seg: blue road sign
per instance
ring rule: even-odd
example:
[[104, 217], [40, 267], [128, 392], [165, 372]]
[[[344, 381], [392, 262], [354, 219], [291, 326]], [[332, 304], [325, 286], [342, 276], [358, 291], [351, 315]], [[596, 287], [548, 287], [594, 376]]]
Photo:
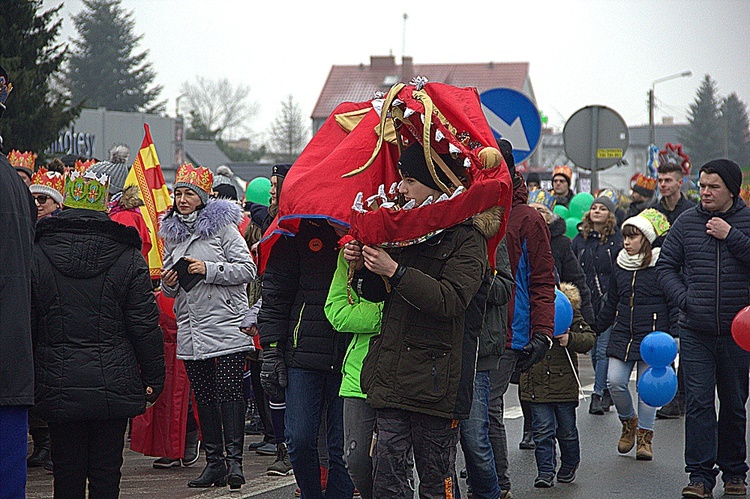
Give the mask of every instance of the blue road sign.
[[483, 92], [480, 96], [483, 110], [489, 124], [496, 138], [505, 138], [513, 144], [513, 155], [517, 164], [525, 160], [536, 150], [541, 138], [541, 120], [538, 110], [532, 101], [524, 94], [515, 90], [507, 88], [496, 88]]

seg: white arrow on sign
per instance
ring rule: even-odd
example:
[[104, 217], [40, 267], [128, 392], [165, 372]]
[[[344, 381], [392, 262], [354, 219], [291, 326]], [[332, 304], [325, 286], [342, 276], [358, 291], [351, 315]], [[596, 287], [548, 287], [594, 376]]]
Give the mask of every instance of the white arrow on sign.
[[482, 109], [489, 124], [493, 130], [512, 143], [513, 149], [521, 151], [530, 151], [530, 147], [520, 117], [517, 117], [510, 126], [501, 118], [494, 113], [491, 109], [482, 104]]

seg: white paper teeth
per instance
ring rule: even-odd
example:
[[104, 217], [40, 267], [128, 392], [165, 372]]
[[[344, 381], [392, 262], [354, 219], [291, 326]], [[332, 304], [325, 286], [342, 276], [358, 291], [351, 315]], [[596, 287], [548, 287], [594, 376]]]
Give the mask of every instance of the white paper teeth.
[[413, 199], [409, 201], [401, 208], [404, 210], [406, 210], [414, 208], [415, 204], [415, 202]]
[[435, 140], [436, 142], [440, 142], [443, 138], [444, 140], [444, 135], [440, 130], [436, 130], [435, 135]]
[[402, 100], [398, 99], [394, 99], [392, 102], [392, 107], [397, 107], [404, 104], [404, 103]]
[[366, 210], [364, 209], [363, 200], [363, 193], [359, 192], [355, 197], [354, 203], [352, 207], [353, 210], [358, 212], [361, 213], [366, 213]]
[[444, 193], [437, 199], [436, 203], [437, 203], [448, 200], [449, 198], [447, 194]]
[[381, 205], [381, 208], [390, 209], [392, 209], [396, 207], [396, 203], [394, 202], [386, 202]]
[[398, 192], [398, 187], [399, 189], [400, 183], [398, 182], [393, 182], [390, 187], [389, 190], [389, 194], [391, 197], [395, 196]]
[[424, 125], [425, 119], [425, 118], [423, 114], [420, 114], [420, 118], [423, 125]]
[[459, 186], [453, 193], [450, 197], [449, 199], [452, 199], [463, 193], [465, 189], [464, 188], [463, 186]]
[[433, 203], [433, 196], [428, 196], [422, 203], [419, 207], [422, 207], [427, 206]]
[[465, 158], [464, 161], [464, 168], [469, 169], [471, 166], [471, 162], [469, 158]]
[[453, 144], [449, 144], [449, 152], [458, 154], [462, 151], [460, 149]]
[[382, 115], [382, 110], [384, 102], [384, 99], [376, 99], [372, 101], [372, 106], [380, 117], [381, 113]]
[[414, 114], [415, 112], [413, 109], [407, 108], [406, 109], [404, 112], [404, 118], [407, 118]]
[[380, 185], [378, 189], [378, 195], [385, 203], [388, 199], [387, 196], [386, 196], [384, 184], [380, 184]]

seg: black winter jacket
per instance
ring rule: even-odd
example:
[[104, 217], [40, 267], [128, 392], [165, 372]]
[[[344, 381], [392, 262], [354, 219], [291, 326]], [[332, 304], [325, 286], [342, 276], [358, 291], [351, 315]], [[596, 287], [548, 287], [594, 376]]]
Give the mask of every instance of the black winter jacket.
[[296, 236], [280, 236], [272, 247], [262, 280], [262, 306], [258, 316], [258, 326], [261, 345], [265, 349], [275, 345], [284, 351], [287, 366], [304, 369], [340, 373], [344, 354], [352, 335], [337, 333], [325, 316], [324, 307], [337, 262], [338, 254], [338, 238], [334, 230], [326, 221], [302, 219]]
[[63, 211], [59, 216], [43, 219], [38, 224], [33, 255], [32, 278], [32, 331], [34, 339], [37, 408], [43, 419], [52, 422], [130, 418], [146, 411], [145, 388], [150, 385], [158, 395], [163, 388], [165, 373], [163, 338], [158, 322], [158, 312], [151, 286], [147, 264], [140, 252], [141, 242], [137, 230], [109, 220], [105, 213], [86, 210], [72, 209]]
[[612, 330], [606, 353], [608, 357], [613, 357], [626, 362], [641, 360], [640, 351], [640, 343], [646, 335], [653, 331], [662, 331], [676, 335], [676, 329], [679, 313], [675, 307], [671, 307], [657, 280], [656, 270], [654, 266], [636, 270], [626, 270], [616, 263], [609, 287], [608, 298], [601, 313], [598, 315], [595, 329], [598, 335], [612, 325]]
[[581, 298], [581, 314], [587, 324], [594, 324], [595, 318], [591, 300], [591, 292], [588, 287], [586, 277], [581, 266], [573, 252], [570, 239], [565, 235], [566, 229], [566, 225], [565, 220], [559, 217], [556, 217], [549, 225], [551, 236], [550, 244], [555, 265], [560, 282], [566, 282], [574, 284], [579, 291]]
[[623, 248], [623, 238], [620, 229], [616, 227], [614, 233], [607, 238], [607, 242], [600, 245], [601, 237], [598, 232], [591, 232], [588, 238], [584, 238], [582, 233], [578, 234], [572, 242], [572, 249], [586, 276], [586, 282], [591, 293], [591, 302], [595, 315], [604, 305], [613, 269], [618, 252]]
[[664, 200], [662, 199], [654, 206], [658, 211], [665, 215], [671, 226], [681, 214], [691, 208], [695, 207], [695, 203], [687, 198], [682, 193], [678, 202], [673, 210], [669, 211], [664, 204]]
[[[702, 334], [717, 335], [730, 334], [731, 324], [737, 312], [750, 304], [750, 210], [741, 199], [736, 198], [731, 208], [725, 213], [710, 213], [700, 205], [686, 211], [675, 221], [664, 242], [659, 260], [656, 267], [659, 281], [667, 297], [679, 306], [681, 311], [680, 326]], [[713, 217], [720, 217], [733, 226], [724, 241], [706, 234], [706, 223]]]
[[27, 187], [4, 155], [0, 152], [0, 258], [0, 340], [3, 354], [0, 360], [0, 406], [32, 406], [34, 401], [33, 361], [30, 318], [30, 304], [31, 258], [37, 210], [33, 199]]

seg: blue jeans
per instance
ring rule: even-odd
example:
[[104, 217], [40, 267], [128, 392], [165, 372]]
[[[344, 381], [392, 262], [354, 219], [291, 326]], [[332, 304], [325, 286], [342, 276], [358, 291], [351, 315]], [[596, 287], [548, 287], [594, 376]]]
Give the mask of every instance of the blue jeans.
[[592, 362], [595, 372], [595, 378], [594, 382], [593, 393], [602, 396], [607, 386], [607, 378], [609, 358], [607, 357], [606, 352], [611, 333], [611, 326], [597, 337], [596, 344], [592, 352]]
[[469, 418], [460, 422], [460, 436], [461, 446], [465, 456], [467, 471], [474, 497], [478, 499], [496, 499], [502, 494], [498, 483], [493, 450], [489, 437], [489, 410], [490, 386], [490, 371], [477, 371], [475, 375], [472, 405]]
[[343, 419], [343, 399], [338, 396], [341, 380], [341, 373], [307, 370], [289, 367], [288, 372], [288, 384], [286, 392], [285, 437], [287, 442], [290, 459], [302, 499], [319, 499], [323, 497], [320, 481], [320, 466], [317, 441], [321, 415], [321, 408], [327, 408], [326, 418], [327, 424], [327, 445], [329, 457], [328, 481], [326, 495], [344, 499], [353, 497], [354, 486], [346, 469], [343, 459], [343, 442], [344, 438]]
[[579, 401], [573, 402], [545, 403], [531, 403], [533, 436], [536, 445], [535, 452], [538, 474], [555, 474], [556, 466], [556, 457], [555, 438], [560, 448], [562, 466], [576, 468], [580, 462], [580, 456], [579, 439], [576, 424], [576, 409]]
[[[608, 384], [611, 396], [616, 408], [619, 417], [622, 422], [635, 416], [635, 410], [630, 392], [628, 386], [631, 373], [636, 363], [636, 361], [631, 361], [625, 362], [616, 358], [610, 358], [608, 372]], [[644, 403], [639, 396], [638, 401], [638, 428], [649, 430], [653, 430], [656, 412], [657, 409]], [[643, 373], [649, 366], [644, 361], [637, 361], [637, 366], [638, 378], [639, 380]]]
[[[748, 375], [750, 367], [750, 354], [738, 347], [730, 334], [717, 336], [681, 329], [680, 368], [684, 370], [684, 377], [686, 398], [685, 437], [685, 468], [692, 481], [702, 481], [710, 488], [714, 487], [719, 470], [724, 481], [735, 476], [745, 479], [748, 469], [746, 462], [746, 404], [748, 397]], [[720, 408], [717, 422], [715, 406], [715, 390], [718, 394]]]
[[25, 498], [25, 489], [27, 477], [27, 441], [28, 419], [28, 408], [23, 406], [0, 406], [0, 450], [0, 468], [2, 476], [0, 483], [0, 497], [15, 498]]

